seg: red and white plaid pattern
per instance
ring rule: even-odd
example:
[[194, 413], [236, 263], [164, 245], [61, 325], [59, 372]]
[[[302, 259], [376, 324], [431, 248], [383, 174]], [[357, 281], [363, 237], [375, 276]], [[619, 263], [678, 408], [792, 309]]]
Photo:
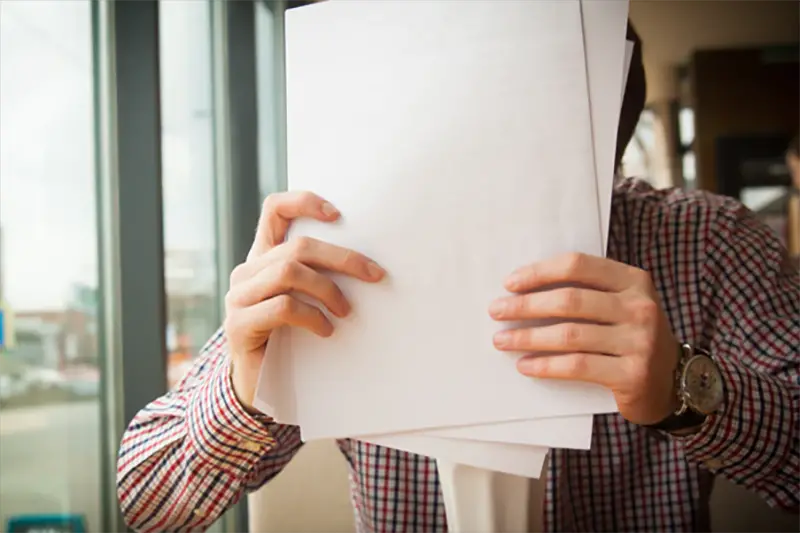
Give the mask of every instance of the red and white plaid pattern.
[[[616, 187], [612, 213], [609, 257], [650, 271], [677, 338], [709, 350], [720, 363], [727, 392], [722, 410], [697, 434], [681, 441], [629, 423], [618, 415], [595, 416], [591, 451], [555, 450], [551, 454], [545, 510], [545, 529], [555, 531], [696, 531], [709, 529], [708, 501], [713, 475], [721, 475], [759, 494], [770, 504], [797, 512], [800, 492], [800, 374], [798, 370], [800, 339], [800, 282], [777, 238], [738, 203], [709, 194], [654, 190], [643, 183], [627, 180]], [[201, 531], [249, 491], [255, 490], [280, 472], [302, 445], [298, 429], [247, 414], [236, 400], [230, 384], [225, 338], [221, 330], [209, 342], [191, 370], [174, 390], [141, 410], [124, 434], [118, 461], [118, 493], [125, 519], [139, 531]], [[359, 531], [412, 532], [446, 531], [447, 524], [434, 460], [350, 439], [338, 443], [349, 464], [352, 498]]]

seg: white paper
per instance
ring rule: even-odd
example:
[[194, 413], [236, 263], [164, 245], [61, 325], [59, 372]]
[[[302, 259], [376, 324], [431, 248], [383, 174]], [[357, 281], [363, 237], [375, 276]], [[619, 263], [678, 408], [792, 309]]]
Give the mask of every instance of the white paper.
[[614, 164], [615, 152], [621, 105], [610, 105], [616, 101], [619, 80], [616, 74], [626, 72], [625, 61], [625, 39], [629, 6], [628, 0], [607, 0], [602, 2], [585, 0], [580, 3], [583, 11], [583, 25], [589, 81], [589, 96], [591, 104], [591, 110], [599, 204], [603, 243], [602, 248], [605, 256], [607, 244], [615, 169]]
[[[306, 439], [357, 435], [616, 410], [610, 392], [600, 387], [525, 378], [514, 370], [515, 357], [494, 350], [491, 339], [498, 326], [485, 311], [492, 299], [503, 294], [502, 280], [517, 267], [567, 251], [601, 252], [579, 5], [578, 0], [553, 2], [329, 2], [287, 13], [287, 89], [289, 189], [311, 189], [332, 201], [345, 214], [341, 224], [329, 225], [303, 221], [293, 226], [294, 235], [305, 234], [367, 253], [390, 270], [386, 282], [376, 286], [336, 278], [355, 306], [351, 317], [338, 321], [332, 339], [320, 339], [302, 330], [285, 330], [292, 349], [284, 364], [293, 367], [296, 411], [287, 410], [287, 401], [272, 402], [278, 420], [300, 424]], [[330, 417], [331, 412], [347, 413], [346, 417]]]
[[[634, 44], [624, 38], [628, 12], [628, 0], [613, 0], [611, 9], [601, 10], [586, 6], [586, 0], [581, 0], [585, 47], [593, 51], [586, 54], [589, 90], [595, 104], [591, 106], [592, 123], [597, 126], [598, 132], [607, 132], [608, 136], [599, 143], [595, 135], [595, 158], [599, 191], [607, 191], [607, 197], [600, 197], [602, 226], [605, 240], [609, 226], [610, 209], [614, 178], [614, 172], [602, 172], [603, 168], [613, 168], [614, 151], [617, 128]], [[536, 420], [507, 422], [486, 425], [436, 429], [419, 433], [432, 436], [537, 445], [548, 445], [553, 447], [589, 449], [593, 419], [590, 414], [547, 421], [547, 430], [564, 436], [564, 444], [539, 442], [542, 429]], [[605, 70], [609, 65], [616, 64], [620, 41], [624, 41], [623, 79], [619, 85], [615, 80], [614, 70]], [[604, 110], [613, 107], [611, 97], [619, 86], [618, 110], [616, 114]], [[574, 439], [585, 447], [574, 445]], [[606, 123], [612, 119], [612, 126]]]
[[[582, 10], [585, 47], [593, 51], [586, 56], [587, 69], [590, 74], [589, 89], [595, 103], [591, 108], [592, 123], [598, 125], [598, 131], [609, 132], [605, 142], [598, 142], [595, 137], [595, 159], [603, 159], [603, 164], [597, 163], [597, 169], [612, 168], [619, 111], [611, 125], [606, 124], [614, 114], [600, 111], [605, 108], [613, 108], [610, 97], [616, 90], [620, 94], [617, 106], [621, 106], [634, 43], [624, 40], [624, 29], [627, 18], [627, 0], [614, 0], [616, 5], [607, 11], [590, 8]], [[526, 444], [559, 448], [590, 449], [593, 419], [590, 414], [546, 420], [527, 420], [472, 426], [442, 428], [404, 434], [402, 438], [407, 448], [412, 446], [411, 435], [429, 436], [503, 443]], [[608, 65], [616, 62], [615, 56], [620, 52], [616, 42], [626, 41], [622, 83], [615, 81], [614, 70], [608, 71], [604, 70]], [[599, 198], [609, 208], [614, 177], [614, 172], [600, 172], [597, 177], [600, 190], [608, 190], [608, 198]], [[602, 211], [602, 227], [609, 228], [609, 209]], [[383, 445], [392, 446], [392, 435], [383, 435], [382, 439]], [[499, 445], [494, 454], [502, 454], [505, 448]], [[615, 15], [617, 20], [609, 21], [609, 15]], [[613, 28], [618, 31], [617, 35], [612, 35]], [[620, 9], [620, 4], [625, 4], [625, 10]], [[454, 446], [462, 446], [460, 440]], [[611, 164], [606, 164], [610, 158]]]
[[623, 81], [621, 89], [620, 102], [620, 109], [624, 99], [624, 95], [629, 74], [630, 66], [635, 45], [632, 41], [626, 41], [625, 46], [624, 70], [623, 77]]
[[[410, 436], [422, 435], [432, 437], [454, 439], [474, 440], [498, 443], [520, 444], [556, 448], [583, 449], [588, 451], [591, 442], [593, 419], [592, 415], [580, 415], [567, 417], [547, 418], [490, 424], [478, 426], [453, 427], [434, 429], [423, 432], [395, 433], [390, 435], [381, 435], [382, 442], [386, 442], [395, 435], [401, 435], [405, 439]], [[497, 425], [498, 431], [490, 431]]]
[[517, 533], [529, 530], [530, 518], [529, 514], [532, 483], [529, 478], [476, 468], [466, 465], [437, 460], [436, 465], [445, 506], [448, 531], [454, 533]]
[[[579, 449], [589, 449], [592, 435], [593, 418], [590, 414], [570, 417], [506, 422], [476, 426], [444, 428], [412, 433], [383, 435], [379, 438], [373, 437], [376, 444], [453, 461], [454, 456], [473, 461], [470, 465], [493, 471], [504, 471], [520, 476], [520, 471], [513, 467], [508, 468], [507, 459], [511, 457], [528, 472], [548, 450], [544, 447]], [[587, 64], [613, 52], [613, 47], [606, 46], [605, 33], [592, 28], [585, 36], [586, 47], [600, 51], [587, 56]], [[595, 65], [587, 65], [590, 72], [600, 71], [600, 75], [589, 79], [589, 90], [606, 98], [614, 79], [612, 72], [604, 72]], [[619, 88], [619, 106], [621, 107], [634, 44], [626, 40], [623, 78]], [[596, 9], [583, 12], [584, 27], [594, 28], [604, 22]], [[599, 189], [612, 191], [614, 178], [613, 173], [600, 173], [598, 177]], [[602, 121], [607, 120], [608, 114], [597, 114], [598, 104], [591, 108], [593, 123], [598, 124], [600, 131], [608, 131]], [[452, 440], [449, 447], [443, 442], [432, 442], [426, 437], [445, 437]], [[490, 450], [480, 444], [473, 449], [474, 440], [495, 443]], [[608, 228], [610, 210], [605, 210], [601, 226]], [[513, 444], [530, 444], [527, 454]], [[616, 140], [616, 128], [619, 118], [618, 113], [612, 138]], [[599, 156], [595, 142], [595, 157]], [[600, 100], [605, 107], [606, 100]]]
[[[500, 445], [495, 443], [478, 441], [463, 441], [454, 447], [454, 440], [420, 435], [408, 436], [397, 434], [391, 436], [390, 445], [380, 437], [359, 437], [360, 440], [434, 458], [446, 458], [450, 462], [532, 478], [539, 478], [549, 450], [547, 448], [525, 445], [506, 444]], [[502, 447], [502, 453], [498, 453], [498, 447]]]

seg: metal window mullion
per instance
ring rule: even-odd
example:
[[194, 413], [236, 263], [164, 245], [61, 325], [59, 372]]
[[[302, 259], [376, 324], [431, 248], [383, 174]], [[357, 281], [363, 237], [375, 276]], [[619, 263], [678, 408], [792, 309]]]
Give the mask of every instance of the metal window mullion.
[[[214, 113], [214, 145], [216, 196], [216, 224], [218, 259], [218, 293], [223, 296], [228, 290], [228, 275], [235, 265], [244, 260], [252, 242], [260, 211], [257, 105], [255, 7], [253, 1], [227, 2], [210, 3], [212, 26], [212, 58]], [[246, 500], [242, 500], [233, 512], [226, 514], [222, 522], [225, 531], [246, 531], [248, 522]], [[220, 297], [221, 312], [224, 317], [224, 303]]]
[[[158, 4], [156, 0], [142, 0], [135, 2], [99, 2], [97, 22], [99, 52], [97, 56], [100, 150], [99, 209], [100, 213], [101, 271], [104, 302], [101, 320], [105, 357], [106, 443], [115, 458], [118, 444], [126, 425], [142, 407], [165, 392], [167, 387], [166, 360], [163, 225], [162, 203]], [[120, 513], [114, 513], [108, 525], [112, 531], [123, 531]], [[115, 491], [111, 491], [105, 504], [117, 507]]]
[[126, 421], [131, 419], [145, 404], [166, 392], [166, 312], [164, 268], [162, 170], [161, 151], [158, 5], [156, 0], [140, 0], [136, 2], [115, 2], [116, 64], [117, 151], [118, 191], [117, 215], [119, 222], [120, 275], [123, 376]]

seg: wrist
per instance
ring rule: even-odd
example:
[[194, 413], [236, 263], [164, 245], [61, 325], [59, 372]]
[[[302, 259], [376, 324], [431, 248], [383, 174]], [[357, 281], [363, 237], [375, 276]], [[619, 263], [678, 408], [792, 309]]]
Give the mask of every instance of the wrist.
[[252, 400], [254, 396], [254, 390], [249, 394], [250, 400], [248, 403], [243, 397], [241, 385], [237, 384], [235, 368], [234, 357], [231, 357], [228, 364], [228, 370], [227, 374], [230, 386], [235, 399], [244, 411], [251, 415], [257, 415], [262, 413], [252, 405]]
[[677, 407], [659, 422], [648, 426], [678, 436], [683, 436], [692, 434], [701, 428], [709, 415], [718, 408], [722, 400], [722, 383], [718, 367], [711, 355], [688, 344], [684, 344], [680, 347], [680, 357], [675, 370], [674, 391], [674, 401]]

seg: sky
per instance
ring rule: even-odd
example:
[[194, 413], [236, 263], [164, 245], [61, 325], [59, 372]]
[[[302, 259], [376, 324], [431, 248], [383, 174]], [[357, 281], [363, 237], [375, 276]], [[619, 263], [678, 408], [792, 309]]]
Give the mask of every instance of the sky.
[[[96, 204], [96, 184], [90, 5], [88, 0], [56, 1], [0, 2], [0, 194], [1, 261], [4, 299], [17, 311], [65, 308], [75, 283], [96, 286], [98, 263]], [[210, 51], [208, 10], [206, 2], [163, 2], [161, 16], [163, 167], [165, 218], [165, 247], [169, 251], [187, 251], [213, 262], [214, 242], [211, 125]]]

